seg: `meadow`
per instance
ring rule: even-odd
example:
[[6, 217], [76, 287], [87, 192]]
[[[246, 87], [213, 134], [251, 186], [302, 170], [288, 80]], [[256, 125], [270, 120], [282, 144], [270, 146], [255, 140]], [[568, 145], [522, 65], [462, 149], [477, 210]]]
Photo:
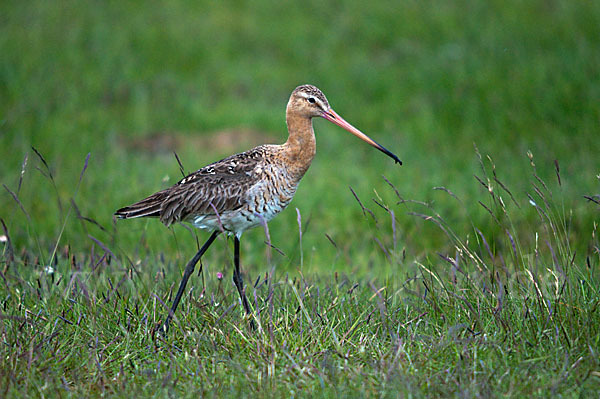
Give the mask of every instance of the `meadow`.
[[[600, 243], [598, 228], [600, 220], [600, 3], [572, 1], [342, 2], [204, 2], [33, 1], [6, 1], [0, 7], [0, 397], [377, 397], [597, 397], [600, 390]], [[244, 233], [241, 262], [257, 329], [251, 330], [231, 281], [233, 242], [221, 236], [204, 257], [202, 272], [193, 274], [168, 336], [157, 334], [187, 261], [209, 235], [180, 224], [168, 229], [155, 220], [115, 221], [113, 211], [178, 181], [185, 172], [262, 143], [282, 143], [286, 139], [285, 106], [292, 89], [303, 82], [318, 85], [338, 114], [401, 157], [403, 167], [339, 128], [321, 120], [314, 121], [318, 153], [290, 206], [267, 226]]]

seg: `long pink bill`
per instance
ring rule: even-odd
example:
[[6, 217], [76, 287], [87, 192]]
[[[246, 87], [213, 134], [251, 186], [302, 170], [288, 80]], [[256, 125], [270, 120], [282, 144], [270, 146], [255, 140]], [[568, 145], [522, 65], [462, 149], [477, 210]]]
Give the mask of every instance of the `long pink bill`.
[[341, 127], [379, 150], [393, 159], [397, 163], [402, 165], [402, 161], [394, 154], [381, 145], [376, 142], [346, 121], [340, 116], [332, 109], [330, 108], [327, 112], [323, 112], [321, 116], [331, 122]]

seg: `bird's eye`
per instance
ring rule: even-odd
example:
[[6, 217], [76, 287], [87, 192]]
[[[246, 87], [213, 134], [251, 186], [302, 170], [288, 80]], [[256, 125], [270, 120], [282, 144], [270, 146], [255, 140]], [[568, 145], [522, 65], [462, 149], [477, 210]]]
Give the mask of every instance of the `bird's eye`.
[[310, 103], [314, 104], [316, 101], [314, 97], [309, 97], [308, 100]]

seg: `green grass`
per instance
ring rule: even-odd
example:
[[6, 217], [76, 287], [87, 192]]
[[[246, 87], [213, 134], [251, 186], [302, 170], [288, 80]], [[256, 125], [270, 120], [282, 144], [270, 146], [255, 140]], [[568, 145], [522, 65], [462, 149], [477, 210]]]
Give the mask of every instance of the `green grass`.
[[[536, 1], [388, 2], [211, 2], [45, 2], [4, 2], [0, 7], [0, 212], [5, 240], [0, 243], [0, 397], [71, 397], [109, 395], [174, 396], [320, 396], [595, 397], [600, 387], [599, 196], [600, 7], [596, 2]], [[285, 141], [284, 107], [291, 90], [300, 83], [318, 84], [339, 114], [397, 154], [405, 163], [401, 168], [335, 126], [316, 120], [318, 153], [290, 208], [268, 225], [274, 249], [267, 249], [262, 229], [246, 232], [242, 241], [242, 264], [260, 329], [249, 329], [231, 281], [232, 243], [220, 238], [203, 259], [204, 274], [193, 276], [167, 339], [153, 334], [178, 283], [182, 269], [206, 234], [177, 226], [168, 230], [154, 220], [113, 222], [113, 211], [180, 179], [179, 167], [171, 151], [176, 151], [188, 171], [256, 144]], [[167, 150], [150, 146], [151, 142], [167, 143]]]

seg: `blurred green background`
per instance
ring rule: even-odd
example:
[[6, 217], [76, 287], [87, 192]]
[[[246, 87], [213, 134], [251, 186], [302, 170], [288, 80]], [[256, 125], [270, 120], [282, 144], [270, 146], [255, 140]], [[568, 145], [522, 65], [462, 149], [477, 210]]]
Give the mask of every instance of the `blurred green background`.
[[[127, 221], [113, 227], [113, 211], [177, 181], [181, 175], [172, 151], [176, 151], [188, 172], [228, 155], [264, 143], [281, 143], [286, 140], [285, 107], [289, 94], [298, 84], [313, 83], [322, 89], [337, 113], [397, 154], [405, 162], [402, 167], [335, 126], [316, 120], [317, 156], [289, 209], [270, 223], [272, 241], [285, 255], [272, 254], [282, 271], [299, 264], [297, 207], [304, 224], [303, 263], [310, 270], [343, 270], [368, 273], [373, 265], [365, 260], [384, 258], [371, 236], [386, 232], [380, 239], [391, 241], [390, 218], [370, 198], [395, 206], [397, 197], [380, 175], [386, 175], [404, 198], [432, 202], [449, 220], [469, 226], [470, 220], [485, 228], [488, 218], [477, 203], [485, 191], [473, 177], [479, 168], [474, 146], [494, 160], [498, 176], [517, 195], [526, 215], [535, 216], [533, 208], [528, 211], [524, 193], [530, 189], [528, 149], [533, 153], [539, 176], [555, 182], [554, 160], [558, 160], [573, 233], [588, 231], [599, 214], [582, 196], [599, 193], [600, 115], [600, 2], [591, 1], [371, 1], [334, 2], [242, 1], [143, 1], [72, 1], [4, 1], [0, 7], [0, 182], [17, 195], [31, 219], [27, 218], [7, 189], [0, 194], [0, 214], [18, 251], [37, 243], [39, 253], [50, 252], [59, 236], [60, 242], [81, 250], [93, 244], [87, 233], [130, 256], [133, 250], [169, 253], [175, 247], [183, 259], [192, 254], [193, 237], [182, 227], [175, 227], [172, 235], [156, 221]], [[448, 244], [441, 233], [408, 214], [408, 205], [396, 208], [398, 248], [418, 258]], [[264, 271], [264, 235], [259, 229], [245, 234], [245, 264]], [[377, 214], [379, 225], [364, 217], [348, 186]], [[82, 216], [93, 219], [104, 228], [78, 220], [67, 210], [73, 197]], [[46, 170], [31, 148], [35, 147], [49, 164], [56, 186], [36, 168]], [[465, 207], [432, 187], [444, 186], [458, 195]], [[87, 153], [91, 156], [77, 195], [75, 190]], [[20, 188], [19, 183], [24, 157], [28, 158]]]
[[[575, 0], [431, 1], [104, 1], [100, 0], [26, 1], [0, 1], [0, 220], [0, 396], [137, 396], [315, 396], [550, 397], [593, 397], [599, 390], [598, 204], [585, 198], [600, 194], [600, 2]], [[219, 239], [203, 259], [204, 274], [192, 276], [169, 337], [154, 334], [197, 242], [192, 230], [181, 225], [167, 229], [156, 220], [114, 221], [113, 212], [181, 179], [175, 151], [188, 172], [229, 155], [265, 143], [286, 141], [285, 107], [292, 89], [307, 82], [321, 87], [337, 113], [403, 159], [403, 167], [336, 126], [316, 119], [317, 155], [289, 208], [268, 224], [275, 249], [268, 251], [261, 228], [244, 233], [241, 264], [260, 330], [247, 329], [231, 279], [232, 248]], [[363, 213], [349, 185], [369, 212]], [[300, 243], [297, 207], [304, 232]], [[208, 233], [197, 231], [198, 241], [205, 240]]]

